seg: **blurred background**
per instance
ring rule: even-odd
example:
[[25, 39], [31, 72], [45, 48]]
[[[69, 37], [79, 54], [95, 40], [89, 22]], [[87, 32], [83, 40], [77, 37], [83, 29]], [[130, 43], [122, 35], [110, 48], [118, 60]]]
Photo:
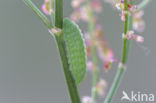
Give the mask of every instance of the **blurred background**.
[[[59, 60], [59, 58], [55, 42], [51, 35], [43, 24], [32, 11], [24, 4], [22, 0], [0, 0], [0, 103], [70, 103], [69, 98], [67, 94], [67, 91], [62, 70]], [[145, 38], [145, 42], [139, 46], [134, 40], [132, 43], [131, 50], [127, 66], [128, 66], [121, 84], [118, 89], [113, 99], [112, 103], [121, 103], [120, 99], [122, 95], [123, 90], [128, 92], [132, 91], [144, 93], [152, 93], [156, 95], [156, 66], [155, 68], [156, 60], [156, 55], [153, 53], [156, 53], [156, 34], [155, 36], [156, 19], [155, 21], [156, 16], [155, 12], [156, 8], [156, 0], [153, 0], [145, 9], [145, 13], [144, 18], [146, 25], [145, 31], [141, 35]], [[104, 36], [107, 40], [110, 47], [114, 50], [116, 58], [120, 58], [121, 48], [122, 42], [121, 35], [123, 28], [118, 12], [112, 9], [112, 8], [109, 4], [105, 3], [101, 0], [103, 7], [103, 12], [99, 16], [99, 20], [103, 26], [104, 32]], [[79, 87], [81, 97], [91, 94], [91, 73], [87, 73], [87, 75], [83, 83]], [[117, 68], [117, 64], [113, 64], [112, 69], [107, 73], [104, 72], [101, 64], [100, 69], [101, 73], [100, 77], [105, 79], [108, 83], [108, 90], [112, 82], [116, 72]], [[68, 17], [72, 12], [70, 0], [64, 0], [64, 17]], [[43, 2], [43, 0], [32, 0], [40, 9], [40, 6]], [[86, 25], [80, 24], [80, 28], [81, 28], [83, 32], [87, 29]], [[142, 49], [145, 47], [149, 49], [150, 53], [146, 56], [146, 50]], [[98, 97], [99, 100], [98, 103], [102, 103], [104, 98], [105, 97]]]

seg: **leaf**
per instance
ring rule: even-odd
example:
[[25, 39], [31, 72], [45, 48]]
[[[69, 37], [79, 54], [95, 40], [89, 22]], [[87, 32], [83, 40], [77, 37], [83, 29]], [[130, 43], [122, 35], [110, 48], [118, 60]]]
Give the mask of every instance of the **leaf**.
[[79, 85], [84, 78], [86, 73], [86, 60], [85, 49], [84, 42], [82, 36], [82, 34], [80, 30], [77, 25], [68, 19], [64, 19], [63, 24], [63, 31], [64, 37], [66, 48], [68, 60], [69, 66], [70, 64], [70, 69], [77, 85]]

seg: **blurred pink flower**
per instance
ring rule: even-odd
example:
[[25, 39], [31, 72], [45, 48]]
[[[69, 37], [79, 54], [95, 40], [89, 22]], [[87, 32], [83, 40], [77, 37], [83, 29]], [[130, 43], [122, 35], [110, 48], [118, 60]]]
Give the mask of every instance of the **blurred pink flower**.
[[115, 5], [115, 7], [119, 10], [124, 10], [124, 4], [120, 2], [117, 2]]
[[121, 14], [120, 14], [122, 22], [123, 21], [125, 21], [125, 12], [123, 10]]
[[94, 9], [91, 10], [94, 10], [96, 12], [101, 12], [102, 11], [102, 7], [100, 1], [98, 0], [94, 0], [90, 3], [90, 7]]
[[90, 37], [88, 33], [86, 33], [84, 37], [86, 46], [86, 54], [89, 59], [90, 53], [90, 47], [92, 44]]
[[44, 0], [44, 4], [43, 2], [41, 9], [42, 7], [42, 11], [47, 15], [50, 15], [50, 1], [48, 0]]
[[102, 60], [104, 64], [104, 69], [107, 70], [111, 68], [111, 64], [113, 63], [115, 59], [114, 60], [114, 55], [113, 51], [109, 48], [108, 47], [106, 41], [103, 41], [105, 40], [101, 38], [101, 40], [97, 40], [97, 47], [98, 55], [101, 61]]
[[129, 8], [128, 8], [130, 13], [135, 13], [135, 12], [137, 9], [137, 5], [132, 5], [134, 6], [129, 6]]
[[139, 32], [143, 32], [144, 28], [145, 28], [145, 24], [143, 19], [142, 18], [143, 14], [144, 16], [144, 12], [142, 11], [136, 11], [133, 16], [133, 29]]
[[78, 8], [81, 4], [82, 3], [86, 0], [72, 0], [71, 4], [73, 8]]
[[107, 86], [107, 82], [105, 80], [101, 79], [100, 80], [97, 84], [96, 86], [97, 92], [100, 96], [104, 96], [105, 94], [105, 93]]
[[72, 14], [71, 17], [71, 19], [75, 21], [76, 22], [79, 20], [88, 21], [88, 12], [87, 8], [83, 7], [79, 8], [76, 8]]
[[87, 61], [87, 70], [90, 71], [91, 71], [96, 68], [92, 61]]
[[82, 100], [82, 103], [93, 103], [93, 101], [91, 97], [89, 96], [84, 96]]
[[133, 39], [137, 41], [135, 42], [142, 43], [144, 42], [144, 38], [142, 36], [135, 34], [134, 35], [134, 31], [128, 31], [125, 36], [123, 33], [123, 37], [129, 40]]
[[123, 37], [124, 37], [129, 40], [133, 39], [134, 31], [130, 30], [132, 31], [128, 31], [125, 36], [123, 33]]
[[136, 41], [136, 42], [141, 43], [145, 42], [144, 41], [144, 38], [142, 36], [138, 35], [135, 35], [133, 36]]

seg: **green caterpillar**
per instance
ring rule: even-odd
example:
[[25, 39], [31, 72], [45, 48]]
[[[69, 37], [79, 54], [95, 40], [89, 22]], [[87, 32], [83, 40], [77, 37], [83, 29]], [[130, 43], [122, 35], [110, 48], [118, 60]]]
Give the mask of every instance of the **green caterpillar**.
[[68, 19], [64, 19], [63, 24], [63, 29], [64, 39], [66, 47], [67, 54], [68, 60], [69, 66], [70, 64], [70, 69], [77, 85], [79, 85], [84, 78], [86, 73], [86, 60], [85, 49], [84, 42], [82, 38], [81, 32], [77, 25]]

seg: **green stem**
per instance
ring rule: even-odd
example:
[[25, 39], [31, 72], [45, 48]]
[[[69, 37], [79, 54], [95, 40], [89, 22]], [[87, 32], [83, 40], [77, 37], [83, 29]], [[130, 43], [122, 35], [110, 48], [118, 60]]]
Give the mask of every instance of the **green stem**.
[[59, 51], [60, 56], [62, 64], [65, 77], [66, 83], [68, 88], [68, 92], [70, 97], [71, 103], [81, 103], [77, 87], [76, 86], [75, 81], [72, 75], [70, 70], [69, 69], [68, 59], [67, 59], [65, 47], [64, 43], [63, 36], [61, 33], [60, 35], [54, 34], [57, 36], [55, 36], [57, 44]]
[[[65, 77], [67, 86], [68, 88], [69, 96], [70, 94], [71, 103], [81, 103], [81, 102], [78, 91], [75, 81], [71, 73], [69, 67], [70, 69], [69, 65], [67, 55], [65, 47], [66, 48], [64, 41], [63, 34], [62, 32], [60, 33], [55, 34], [55, 36], [57, 44], [59, 51], [60, 56], [62, 64]], [[63, 26], [63, 0], [55, 0], [55, 25], [56, 27], [62, 30]]]
[[63, 27], [63, 0], [55, 0], [55, 26], [62, 29]]
[[[98, 69], [96, 67], [93, 69], [92, 76], [93, 76], [92, 83], [92, 92], [91, 96], [92, 94], [93, 103], [95, 103], [97, 95], [96, 85], [97, 85], [99, 73], [98, 74]], [[88, 4], [89, 4], [89, 1], [87, 1], [88, 10], [89, 12], [88, 11], [89, 15], [89, 19], [88, 28], [90, 37], [92, 41], [93, 44], [94, 42], [94, 34], [93, 36], [94, 29], [95, 27], [93, 14]], [[96, 47], [95, 45], [91, 45], [91, 54], [92, 58], [91, 56], [94, 65], [97, 66], [98, 58], [97, 60]]]
[[[95, 68], [93, 68], [92, 77], [93, 75], [92, 84], [92, 95], [93, 103], [95, 103], [97, 95], [96, 84], [97, 86], [98, 78], [98, 71], [96, 67], [97, 63], [97, 59], [96, 48], [93, 44], [91, 47], [91, 54], [93, 63], [95, 66]], [[93, 29], [91, 29], [89, 30], [90, 36], [91, 38], [94, 43], [93, 36]], [[91, 24], [93, 23], [90, 23], [94, 21], [92, 19], [89, 23], [89, 26], [93, 25]]]
[[[125, 64], [127, 60], [128, 55], [127, 52], [128, 52], [127, 43], [128, 40], [125, 38], [123, 38], [123, 44], [122, 51], [122, 55], [121, 60], [122, 64]], [[124, 32], [123, 32], [125, 36], [128, 30], [128, 13], [125, 13], [125, 17], [124, 26]], [[127, 0], [124, 0], [124, 7], [125, 11], [128, 11], [127, 2]]]
[[121, 78], [124, 71], [124, 68], [119, 68], [117, 72], [114, 80], [111, 88], [104, 102], [105, 103], [111, 103], [112, 98], [119, 84]]
[[[133, 28], [132, 29], [133, 21], [133, 14], [132, 14], [128, 16], [128, 31], [132, 30]], [[130, 51], [129, 48], [130, 50], [130, 40], [127, 40], [127, 57], [125, 58], [128, 58], [128, 55]], [[133, 4], [133, 0], [131, 0], [130, 3], [131, 7]]]
[[137, 10], [140, 10], [144, 8], [151, 0], [143, 0], [138, 6]]
[[31, 0], [24, 0], [25, 4], [30, 7], [33, 11], [40, 19], [45, 25], [47, 28], [48, 26], [48, 29], [52, 28], [53, 26], [47, 18], [36, 6]]
[[[108, 94], [104, 102], [105, 103], [111, 103], [112, 98], [116, 91], [120, 81], [125, 69], [124, 65], [126, 64], [128, 57], [129, 46], [130, 44], [129, 40], [128, 40], [125, 38], [123, 38], [122, 54], [121, 59], [121, 65], [120, 65], [115, 77], [115, 78]], [[124, 29], [124, 34], [125, 36], [127, 32], [130, 28], [131, 30], [132, 22], [132, 17], [131, 17], [127, 15], [129, 14], [125, 13]], [[127, 4], [127, 0], [124, 0], [124, 10], [127, 11], [128, 9]], [[132, 0], [131, 1], [132, 3]]]
[[96, 101], [97, 95], [97, 91], [96, 87], [98, 79], [98, 71], [95, 67], [93, 71], [93, 72], [92, 76], [93, 74], [92, 87], [92, 97], [93, 103], [97, 102]]
[[[50, 0], [50, 10], [51, 20], [52, 24], [56, 24], [55, 23], [55, 15], [53, 9], [54, 11], [54, 0]], [[54, 26], [55, 25], [53, 25], [53, 26]]]

